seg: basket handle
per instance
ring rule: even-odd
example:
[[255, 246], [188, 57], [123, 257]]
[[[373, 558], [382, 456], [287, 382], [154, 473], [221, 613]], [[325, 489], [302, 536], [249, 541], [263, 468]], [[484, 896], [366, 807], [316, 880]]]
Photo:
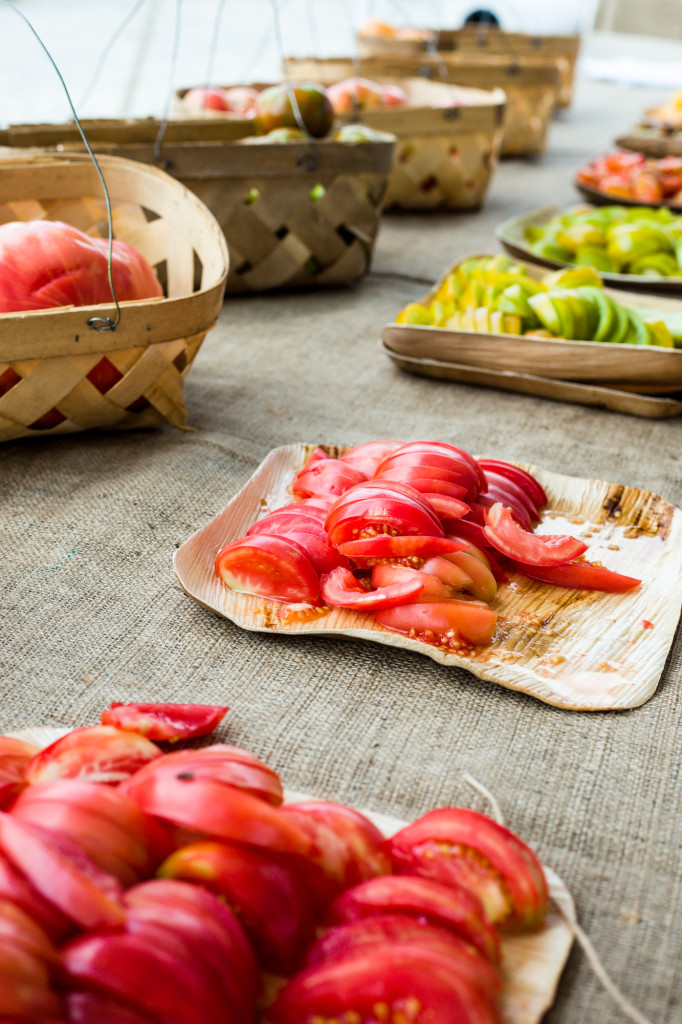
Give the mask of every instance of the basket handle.
[[297, 125], [306, 137], [309, 147], [309, 151], [300, 153], [297, 160], [297, 164], [300, 169], [306, 171], [312, 171], [317, 168], [319, 160], [318, 148], [315, 141], [303, 119], [289, 72], [288, 63], [284, 50], [281, 26], [279, 4], [278, 0], [271, 0], [274, 27], [275, 39], [285, 76], [285, 83], [290, 103]]
[[7, 0], [0, 0], [0, 5], [4, 6], [17, 15], [27, 26], [46, 55], [58, 77], [65, 94], [75, 122], [82, 138], [86, 149], [92, 160], [103, 189], [108, 219], [108, 277], [109, 285], [116, 311], [115, 319], [95, 316], [88, 319], [87, 324], [91, 329], [99, 331], [109, 330], [114, 331], [121, 320], [121, 312], [113, 280], [113, 225], [111, 204], [109, 192], [102, 171], [86, 136], [76, 111], [64, 79], [54, 59], [36, 30], [26, 16]]

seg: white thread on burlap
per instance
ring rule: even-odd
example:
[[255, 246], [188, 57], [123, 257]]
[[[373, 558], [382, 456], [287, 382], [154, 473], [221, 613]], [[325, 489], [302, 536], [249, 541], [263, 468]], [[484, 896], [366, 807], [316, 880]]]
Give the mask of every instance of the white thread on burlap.
[[[576, 918], [557, 902], [553, 901], [555, 905], [583, 951], [594, 973], [604, 988], [627, 1018], [635, 1024], [651, 1024], [653, 1023], [631, 1004], [608, 975], [591, 941], [579, 924]], [[462, 777], [464, 781], [489, 803], [492, 812], [491, 817], [500, 825], [505, 825], [503, 815], [499, 804], [490, 791], [469, 773], [465, 772]]]

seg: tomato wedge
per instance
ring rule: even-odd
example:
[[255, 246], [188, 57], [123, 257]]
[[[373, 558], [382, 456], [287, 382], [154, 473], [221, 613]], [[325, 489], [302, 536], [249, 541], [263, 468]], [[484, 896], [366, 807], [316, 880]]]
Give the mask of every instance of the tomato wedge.
[[409, 503], [404, 499], [361, 499], [347, 507], [337, 511], [331, 510], [326, 526], [328, 533], [328, 543], [335, 547], [352, 540], [360, 539], [364, 536], [375, 536], [382, 533], [392, 535], [420, 535], [443, 536], [443, 530], [434, 510], [427, 512], [425, 508]]
[[39, 751], [38, 747], [15, 738], [0, 736], [0, 810], [8, 807], [16, 795], [26, 786], [25, 774], [31, 760]]
[[0, 853], [0, 899], [7, 900], [22, 910], [43, 929], [55, 941], [61, 939], [74, 928], [73, 923], [55, 907], [42, 898], [39, 894], [10, 862], [5, 856]]
[[292, 485], [292, 493], [302, 498], [320, 495], [338, 495], [342, 494], [353, 485], [365, 479], [365, 475], [350, 465], [335, 459], [328, 458], [315, 461], [312, 465], [308, 463], [297, 475]]
[[534, 476], [521, 468], [517, 466], [501, 460], [489, 459], [481, 459], [477, 461], [487, 477], [489, 469], [519, 484], [527, 493], [538, 509], [543, 507], [548, 503], [548, 498], [544, 489]]
[[544, 920], [548, 904], [548, 889], [542, 866], [533, 851], [512, 832], [479, 812], [463, 808], [440, 808], [426, 814], [394, 835], [387, 843], [395, 869], [413, 875], [438, 879], [441, 883], [463, 885], [478, 895], [492, 920], [498, 925], [511, 930], [535, 928]]
[[424, 496], [430, 503], [436, 511], [439, 516], [444, 519], [459, 519], [466, 515], [470, 510], [470, 506], [458, 499], [447, 495], [435, 492], [424, 492]]
[[258, 535], [239, 539], [221, 549], [216, 558], [216, 573], [231, 589], [285, 602], [302, 602], [315, 603], [319, 596], [319, 579], [312, 562], [297, 542], [286, 538]]
[[558, 565], [572, 560], [583, 554], [588, 546], [577, 538], [565, 535], [553, 536], [549, 535], [540, 536], [521, 529], [512, 517], [510, 509], [504, 507], [501, 503], [497, 503], [488, 512], [488, 523], [483, 528], [483, 532], [489, 543], [497, 550], [511, 558], [532, 565], [547, 566]]
[[338, 567], [328, 574], [321, 577], [320, 585], [323, 600], [329, 605], [360, 610], [371, 611], [384, 608], [391, 608], [401, 604], [407, 604], [417, 599], [425, 585], [419, 579], [412, 579], [397, 583], [369, 592], [359, 584], [350, 570], [343, 567]]
[[341, 554], [355, 561], [368, 561], [390, 559], [425, 559], [461, 550], [465, 545], [455, 538], [448, 538], [416, 535], [402, 536], [379, 535], [375, 537], [368, 537], [342, 543], [337, 547]]
[[452, 553], [425, 563], [424, 571], [431, 572], [448, 582], [452, 579], [447, 575], [448, 571], [441, 563], [449, 564], [450, 569], [455, 569], [468, 577], [468, 581], [459, 585], [460, 589], [468, 590], [475, 598], [489, 603], [494, 597], [497, 591], [497, 584], [492, 573], [482, 561], [466, 551]]
[[[451, 561], [451, 556], [445, 557], [437, 556], [425, 562], [422, 571], [433, 575], [453, 589], [462, 590], [471, 587], [472, 577], [465, 569], [455, 562]], [[448, 596], [455, 596], [451, 592]]]
[[608, 592], [626, 592], [641, 585], [641, 580], [617, 573], [602, 566], [595, 565], [586, 561], [566, 563], [554, 566], [541, 566], [525, 564], [521, 562], [513, 561], [509, 565], [513, 570], [533, 579], [550, 584], [574, 589], [593, 590]]
[[108, 710], [101, 713], [101, 724], [141, 734], [149, 739], [174, 742], [180, 740], [208, 735], [214, 731], [229, 709], [225, 706], [214, 706], [195, 704], [122, 703], [113, 701]]
[[402, 442], [389, 440], [385, 441], [378, 440], [361, 444], [350, 449], [340, 456], [340, 460], [362, 473], [368, 478], [373, 477], [380, 462], [392, 451], [401, 446]]
[[406, 566], [392, 564], [388, 562], [381, 562], [374, 565], [372, 569], [372, 585], [378, 588], [391, 586], [408, 582], [417, 581], [423, 586], [418, 598], [418, 602], [448, 599], [453, 596], [453, 589], [435, 575], [428, 572]]
[[436, 469], [429, 467], [398, 466], [385, 469], [377, 479], [398, 481], [408, 484], [420, 492], [437, 492], [447, 494], [455, 498], [464, 498], [468, 492], [468, 488], [461, 477], [442, 469]]
[[524, 508], [530, 520], [535, 523], [539, 518], [538, 506], [522, 487], [514, 481], [499, 473], [489, 470], [486, 475], [488, 485], [485, 495], [504, 494], [510, 496], [511, 502]]
[[451, 647], [457, 647], [457, 637], [473, 645], [484, 645], [491, 642], [497, 620], [497, 613], [483, 604], [472, 601], [462, 601], [454, 600], [409, 605], [377, 611], [375, 615], [376, 621], [390, 629], [433, 642], [446, 643]]
[[100, 783], [116, 783], [126, 779], [141, 767], [162, 755], [161, 750], [147, 738], [135, 733], [108, 726], [95, 726], [75, 729], [48, 746], [33, 757], [26, 772], [26, 781], [32, 785], [60, 778], [78, 778]]

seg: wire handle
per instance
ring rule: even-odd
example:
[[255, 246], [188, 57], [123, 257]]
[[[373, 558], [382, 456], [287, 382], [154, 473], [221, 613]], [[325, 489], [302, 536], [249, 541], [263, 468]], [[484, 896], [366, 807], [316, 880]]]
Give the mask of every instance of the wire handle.
[[290, 77], [288, 63], [284, 50], [278, 0], [271, 0], [275, 33], [275, 40], [285, 75], [285, 84], [294, 117], [299, 128], [306, 137], [309, 147], [309, 151], [300, 153], [297, 162], [299, 169], [307, 171], [313, 171], [318, 167], [319, 155], [317, 145], [302, 116], [293, 84]]
[[108, 217], [108, 281], [116, 311], [116, 316], [114, 320], [109, 317], [101, 317], [97, 316], [89, 318], [87, 323], [90, 328], [98, 331], [115, 330], [121, 320], [121, 312], [113, 281], [113, 223], [110, 196], [101, 168], [87, 139], [63, 77], [54, 59], [41, 38], [29, 20], [8, 0], [0, 0], [0, 5], [5, 6], [19, 17], [27, 26], [45, 53], [58, 77], [67, 99], [75, 122], [77, 126], [87, 151], [92, 160], [103, 189]]

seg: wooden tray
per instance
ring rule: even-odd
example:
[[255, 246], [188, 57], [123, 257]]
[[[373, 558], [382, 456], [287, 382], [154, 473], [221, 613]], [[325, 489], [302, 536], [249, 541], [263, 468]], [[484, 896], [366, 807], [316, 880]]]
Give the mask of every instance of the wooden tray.
[[605, 409], [652, 419], [666, 419], [682, 414], [682, 390], [677, 397], [655, 397], [607, 387], [566, 381], [515, 371], [481, 370], [455, 362], [416, 357], [397, 353], [387, 343], [381, 343], [384, 353], [401, 369], [427, 377], [496, 388], [502, 390]]
[[[469, 331], [454, 331], [442, 327], [420, 326], [392, 323], [382, 327], [382, 341], [397, 355], [467, 365], [480, 370], [525, 373], [547, 378], [606, 385], [645, 394], [663, 390], [674, 392], [682, 390], [682, 350], [624, 344], [617, 345], [588, 341], [569, 341], [560, 339]], [[607, 290], [621, 305], [636, 308], [643, 306], [673, 312], [682, 311], [682, 302], [669, 299]], [[532, 278], [540, 280], [544, 272], [538, 265], [521, 261]], [[429, 293], [418, 301], [428, 304], [435, 295], [443, 279], [453, 270], [451, 266]]]
[[682, 131], [666, 131], [643, 126], [615, 139], [616, 145], [622, 148], [644, 153], [649, 156], [660, 157], [669, 155], [682, 156]]
[[[444, 665], [465, 668], [479, 677], [566, 709], [601, 710], [640, 706], [654, 693], [679, 621], [682, 596], [682, 512], [651, 493], [619, 485], [565, 476], [527, 465], [548, 491], [550, 512], [545, 513], [539, 532], [590, 534], [590, 555], [613, 569], [645, 580], [640, 589], [624, 594], [589, 593], [547, 586], [516, 576], [498, 592], [495, 606], [501, 618], [493, 643], [464, 657], [382, 628], [369, 614], [338, 608], [300, 618], [287, 605], [229, 590], [215, 574], [214, 558], [221, 547], [244, 534], [253, 521], [292, 500], [287, 488], [316, 445], [299, 443], [274, 449], [228, 506], [180, 547], [174, 557], [175, 572], [184, 591], [202, 606], [249, 630], [298, 636], [307, 634], [364, 639], [424, 654]], [[344, 449], [327, 447], [332, 456]], [[653, 628], [644, 628], [643, 621], [653, 622]]]
[[[536, 264], [554, 269], [575, 266], [572, 264], [538, 256], [533, 253], [525, 237], [525, 232], [528, 227], [547, 223], [553, 216], [567, 211], [557, 206], [547, 206], [523, 215], [507, 219], [498, 225], [495, 230], [496, 237], [510, 254], [523, 260], [528, 260]], [[676, 294], [682, 294], [682, 270], [679, 277], [669, 278], [607, 272], [599, 272], [602, 279], [614, 287], [643, 290], [649, 292]], [[612, 205], [643, 205], [624, 202], [615, 199], [607, 200], [603, 196], [599, 202], [603, 204], [607, 201]], [[618, 298], [621, 302], [625, 303], [624, 298]]]
[[[558, 983], [573, 943], [573, 934], [564, 917], [575, 923], [576, 915], [572, 896], [559, 876], [551, 869], [543, 865], [549, 888], [550, 904], [545, 925], [540, 931], [522, 935], [503, 935], [501, 943], [503, 987], [501, 998], [502, 1017], [504, 1024], [539, 1024], [546, 1011], [553, 1004]], [[69, 730], [47, 727], [34, 727], [10, 734], [17, 738], [44, 748]], [[388, 837], [406, 826], [407, 822], [391, 816], [362, 809], [363, 813]], [[315, 799], [312, 795], [285, 789], [285, 804]]]

